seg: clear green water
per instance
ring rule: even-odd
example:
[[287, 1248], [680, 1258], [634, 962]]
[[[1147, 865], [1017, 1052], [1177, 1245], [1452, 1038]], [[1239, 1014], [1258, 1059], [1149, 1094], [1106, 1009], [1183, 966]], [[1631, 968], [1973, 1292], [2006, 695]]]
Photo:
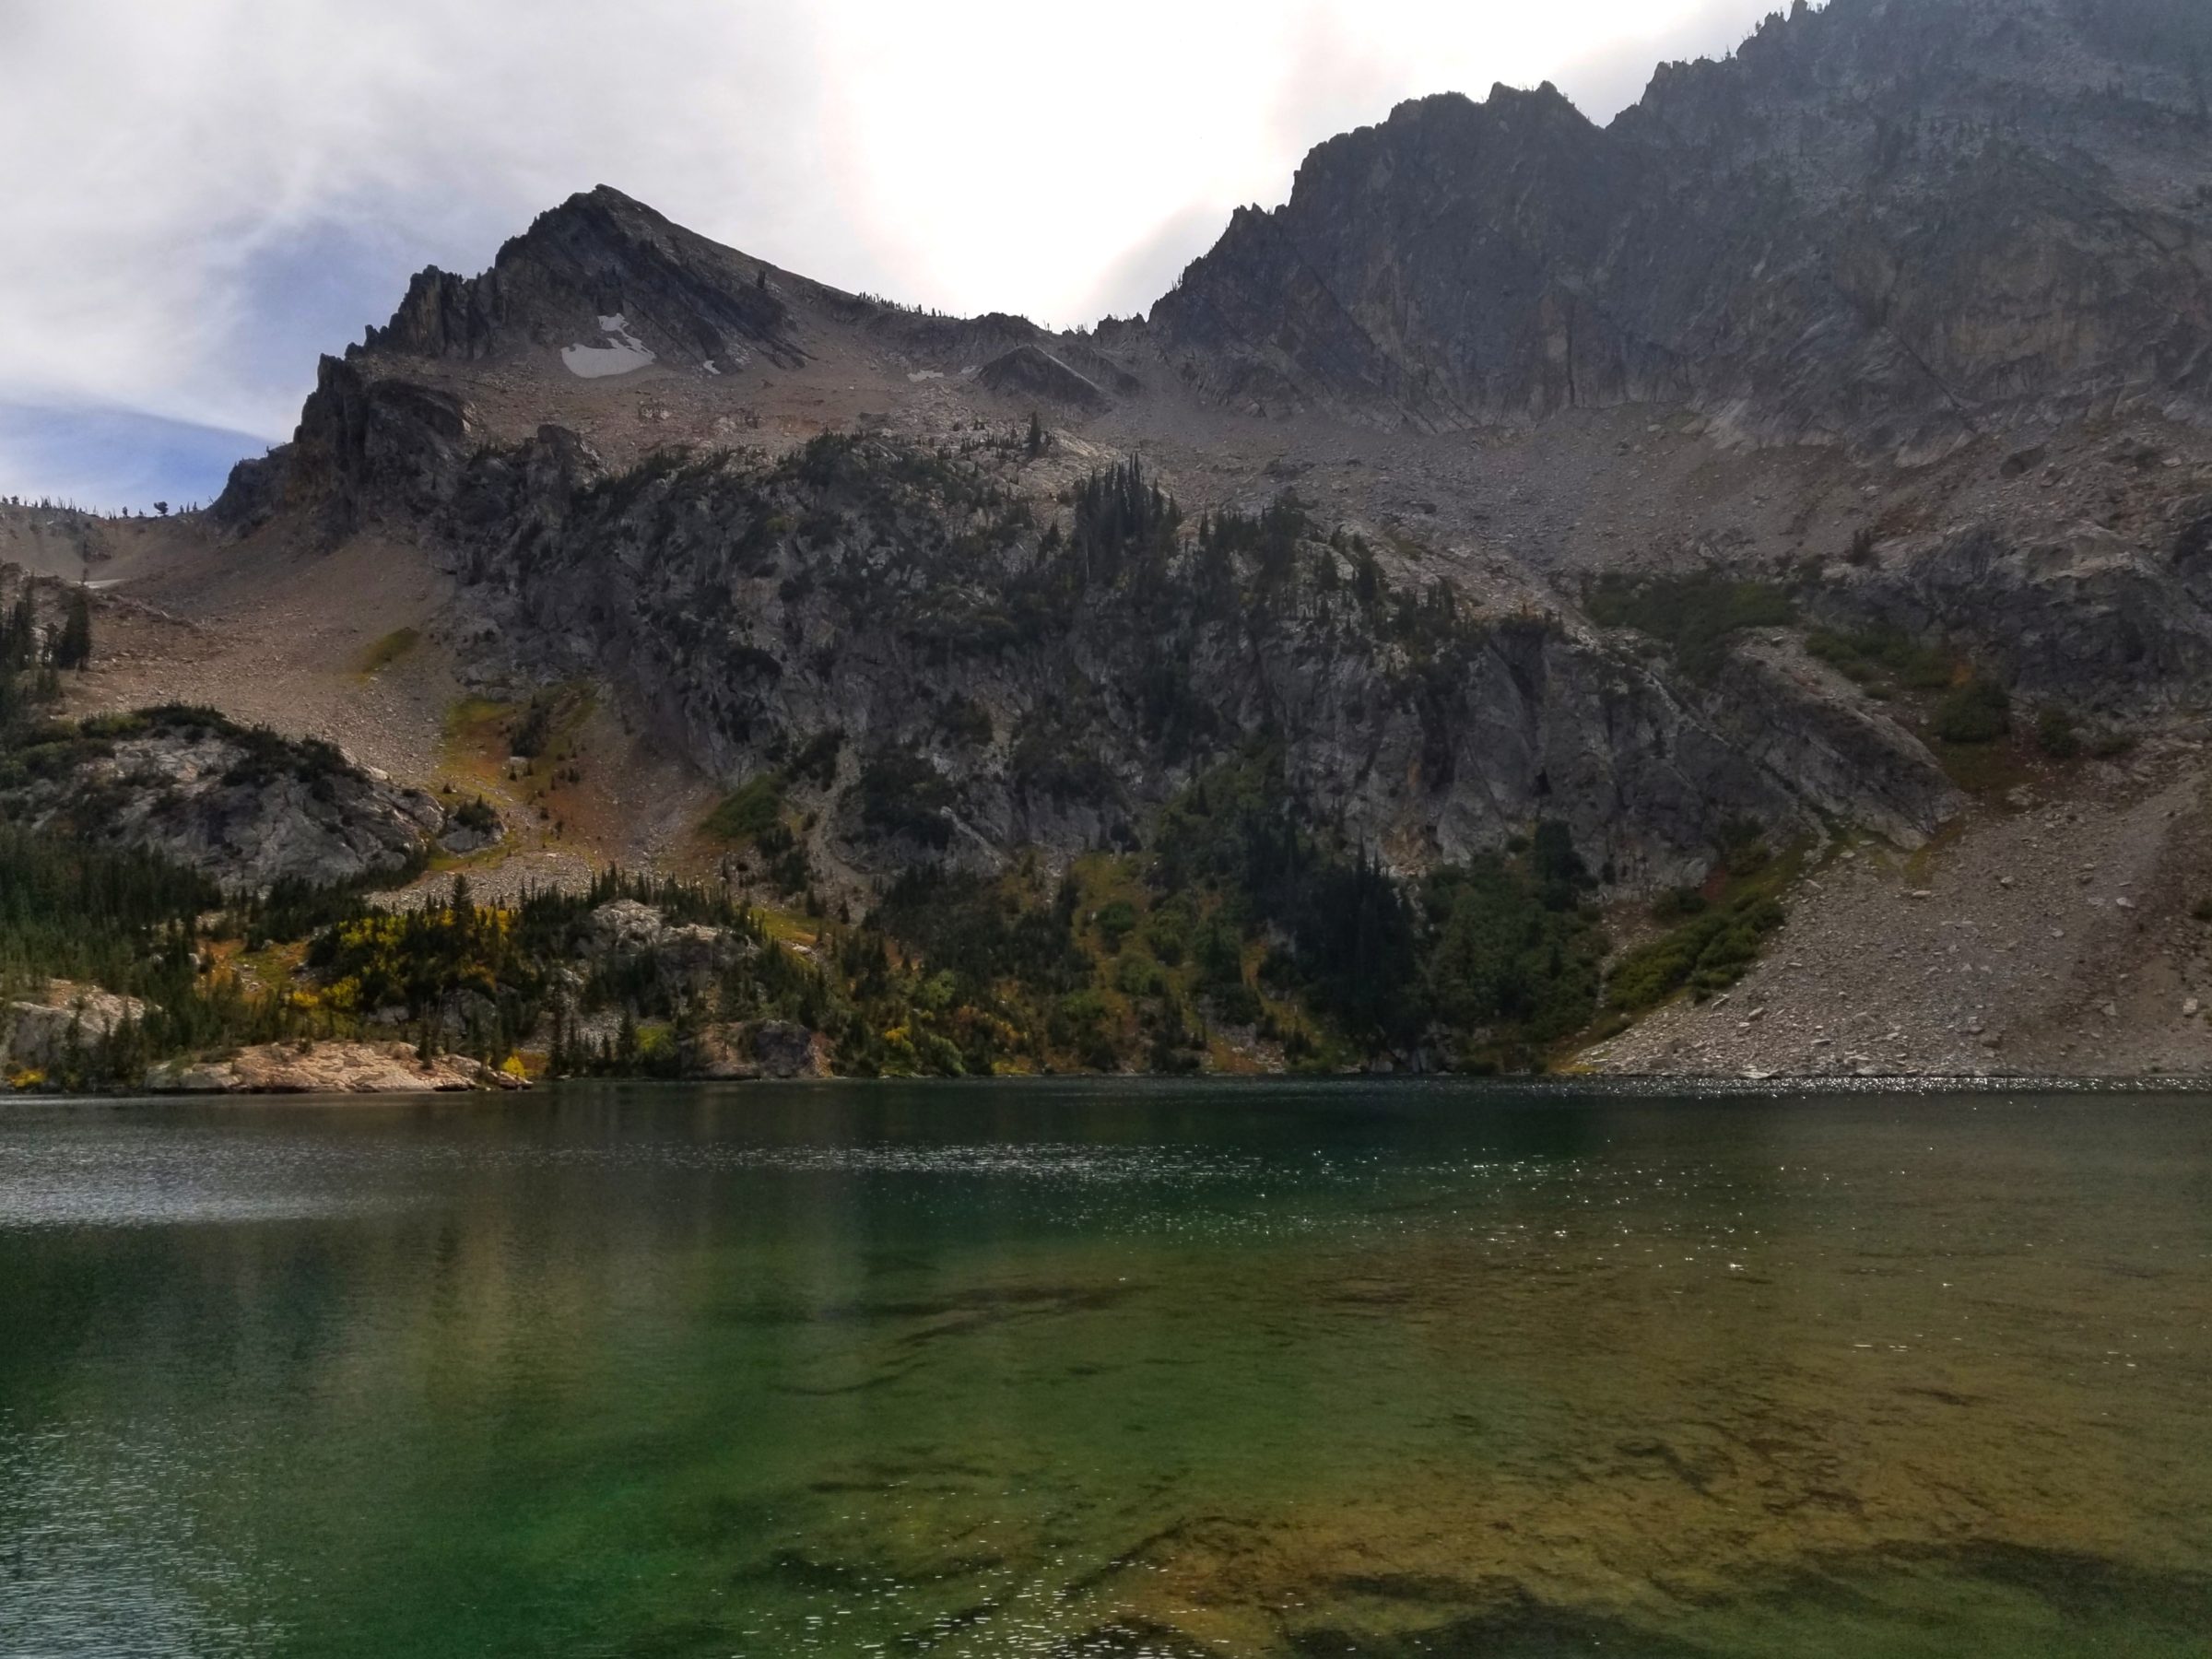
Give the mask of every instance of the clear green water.
[[1441, 1086], [997, 1086], [575, 1089], [514, 1101], [0, 1107], [0, 1653], [11, 1655], [1898, 1655], [2212, 1653], [2212, 1101], [2143, 1096], [1651, 1098]]

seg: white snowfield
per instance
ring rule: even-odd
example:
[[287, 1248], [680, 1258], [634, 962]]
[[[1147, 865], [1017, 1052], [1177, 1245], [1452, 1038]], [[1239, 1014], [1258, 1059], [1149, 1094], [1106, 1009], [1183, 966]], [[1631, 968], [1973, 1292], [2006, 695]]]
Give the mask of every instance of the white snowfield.
[[609, 338], [599, 346], [575, 345], [563, 348], [561, 355], [565, 366], [577, 376], [587, 379], [606, 378], [645, 367], [655, 361], [655, 356], [630, 331], [624, 314], [598, 317], [598, 327]]

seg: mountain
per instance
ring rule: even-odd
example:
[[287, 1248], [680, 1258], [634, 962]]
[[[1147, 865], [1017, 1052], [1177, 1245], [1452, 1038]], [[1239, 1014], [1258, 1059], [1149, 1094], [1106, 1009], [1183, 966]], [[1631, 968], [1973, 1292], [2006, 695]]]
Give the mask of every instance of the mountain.
[[1169, 356], [1217, 396], [1444, 427], [1476, 427], [1630, 404], [1688, 407], [1759, 440], [1931, 449], [2007, 426], [2080, 415], [2128, 396], [2200, 418], [2212, 381], [2206, 63], [2212, 58], [2212, 20], [2199, 7], [2045, 0], [1849, 0], [1816, 13], [1800, 0], [1790, 18], [1773, 15], [1728, 63], [1671, 66], [1610, 128], [1594, 126], [1554, 89], [1426, 99], [1312, 152], [1282, 209], [1243, 212], [1152, 314]]
[[[2212, 974], [2193, 911], [2212, 886], [2212, 854], [2191, 840], [2212, 669], [2212, 159], [2206, 14], [2160, 0], [1841, 0], [1770, 19], [1731, 60], [1663, 68], [1641, 103], [1601, 129], [1551, 88], [1421, 100], [1312, 152], [1281, 208], [1242, 211], [1147, 318], [1056, 333], [1012, 316], [952, 319], [835, 289], [692, 233], [605, 185], [544, 214], [477, 277], [422, 272], [388, 323], [324, 365], [292, 443], [241, 466], [206, 515], [73, 530], [70, 556], [110, 573], [100, 620], [121, 647], [70, 691], [85, 710], [190, 702], [335, 743], [412, 784], [485, 794], [507, 820], [478, 882], [579, 881], [602, 858], [695, 875], [816, 918], [821, 950], [865, 919], [971, 986], [1033, 989], [1034, 1056], [1392, 1057], [1396, 1065], [1573, 1053], [1625, 1067], [2045, 1069], [2212, 1063], [2212, 1032], [2177, 1012]], [[987, 891], [1094, 959], [1015, 944], [940, 899]], [[61, 533], [6, 524], [30, 560]]]

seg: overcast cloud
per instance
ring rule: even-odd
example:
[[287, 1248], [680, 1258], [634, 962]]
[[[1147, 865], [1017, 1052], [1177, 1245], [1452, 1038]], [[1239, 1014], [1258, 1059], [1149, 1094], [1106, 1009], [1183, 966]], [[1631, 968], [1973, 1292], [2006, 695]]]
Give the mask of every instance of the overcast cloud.
[[288, 435], [317, 358], [387, 317], [411, 272], [429, 263], [474, 273], [537, 212], [597, 182], [615, 184], [704, 233], [830, 283], [963, 312], [1002, 308], [1060, 325], [1145, 311], [1241, 203], [1278, 204], [1304, 151], [1335, 132], [1378, 120], [1404, 97], [1552, 79], [1598, 121], [1634, 100], [1656, 60], [1728, 52], [1775, 0], [1135, 0], [1080, 8], [1011, 0], [0, 0], [0, 494], [51, 494], [104, 506], [206, 496], [229, 459]]

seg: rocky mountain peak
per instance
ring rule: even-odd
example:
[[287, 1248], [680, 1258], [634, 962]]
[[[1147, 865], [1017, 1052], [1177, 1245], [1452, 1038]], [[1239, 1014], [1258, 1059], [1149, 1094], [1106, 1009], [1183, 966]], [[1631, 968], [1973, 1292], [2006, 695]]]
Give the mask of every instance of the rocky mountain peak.
[[581, 374], [598, 367], [587, 353], [613, 353], [628, 361], [662, 359], [718, 372], [744, 365], [757, 354], [787, 367], [804, 360], [790, 310], [765, 265], [685, 229], [611, 186], [601, 184], [539, 216], [524, 234], [508, 241], [484, 275], [466, 278], [431, 267], [417, 275], [389, 324], [371, 330], [353, 356], [488, 359], [523, 344], [561, 347]]
[[2201, 126], [2212, 14], [2153, 0], [1839, 0], [1771, 18], [1731, 60], [1662, 69], [1641, 104], [1597, 129], [1553, 88], [1421, 100], [1314, 150], [1282, 208], [1241, 214], [1153, 312], [1153, 325], [1187, 382], [1258, 413], [1317, 408], [1391, 424], [1444, 428], [1542, 418], [1565, 408], [1653, 404], [1694, 407], [1755, 437], [1936, 452], [1980, 429], [2122, 396], [2163, 408], [2201, 407], [2212, 382], [2212, 285], [2203, 242], [2212, 165]]

